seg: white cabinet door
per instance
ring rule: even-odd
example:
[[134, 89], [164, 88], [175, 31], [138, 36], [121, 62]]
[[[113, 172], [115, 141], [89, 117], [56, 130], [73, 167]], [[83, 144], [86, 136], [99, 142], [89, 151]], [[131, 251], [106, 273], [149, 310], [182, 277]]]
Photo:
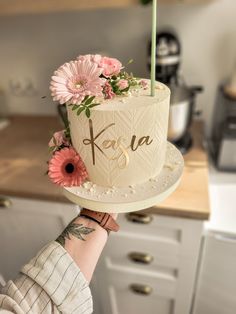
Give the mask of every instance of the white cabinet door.
[[137, 314], [141, 313], [156, 314], [190, 314], [191, 305], [202, 233], [202, 221], [161, 216], [162, 215], [142, 216], [137, 213], [140, 216], [134, 217], [132, 213], [128, 215], [120, 214], [119, 217], [120, 230], [117, 234], [112, 233], [104, 250], [100, 259], [96, 272], [97, 289], [93, 289], [96, 295], [97, 305], [95, 302], [95, 309], [101, 307], [101, 314]]
[[195, 299], [194, 314], [236, 314], [236, 235], [219, 233], [213, 233], [209, 232], [206, 236], [204, 247], [204, 251], [202, 259], [202, 263], [198, 281], [198, 285]]
[[[159, 313], [164, 314], [173, 314], [175, 292], [176, 288], [174, 279], [168, 278], [162, 278], [154, 272], [141, 272], [134, 268], [132, 269], [118, 266], [110, 269], [99, 264], [97, 271], [101, 275], [102, 273], [104, 277], [99, 276], [98, 278], [101, 291], [100, 292], [100, 302], [102, 306], [102, 314], [141, 314], [146, 313], [151, 314], [155, 314]], [[101, 286], [101, 279], [103, 278], [102, 287]]]
[[75, 206], [65, 204], [15, 198], [9, 198], [12, 203], [9, 207], [0, 207], [0, 272], [6, 280], [15, 277], [22, 266], [27, 262], [47, 243], [55, 239], [62, 231], [70, 220], [75, 217], [77, 212]]

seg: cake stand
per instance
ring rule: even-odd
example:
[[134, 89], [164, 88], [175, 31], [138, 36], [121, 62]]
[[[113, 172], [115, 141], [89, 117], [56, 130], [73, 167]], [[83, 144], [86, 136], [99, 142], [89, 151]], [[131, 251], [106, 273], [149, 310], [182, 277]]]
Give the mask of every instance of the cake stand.
[[180, 182], [181, 176], [183, 172], [184, 163], [182, 155], [174, 145], [168, 142], [167, 144], [166, 157], [162, 171], [155, 177], [149, 179], [148, 181], [141, 184], [131, 185], [127, 187], [113, 187], [109, 188], [96, 185], [89, 181], [78, 187], [68, 187], [64, 188], [64, 195], [71, 201], [76, 204], [89, 209], [109, 213], [120, 213], [136, 211], [151, 207], [163, 201], [176, 189]]

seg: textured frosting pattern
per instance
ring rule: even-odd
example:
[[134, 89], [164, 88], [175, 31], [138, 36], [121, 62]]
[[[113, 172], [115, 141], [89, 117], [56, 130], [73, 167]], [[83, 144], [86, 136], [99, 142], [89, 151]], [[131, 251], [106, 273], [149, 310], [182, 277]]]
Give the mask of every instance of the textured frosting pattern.
[[117, 97], [111, 100], [104, 101], [101, 105], [94, 108], [89, 119], [83, 114], [78, 116], [68, 107], [68, 116], [70, 123], [72, 142], [74, 147], [80, 155], [86, 166], [89, 176], [89, 180], [96, 184], [103, 186], [115, 186], [122, 187], [132, 185], [146, 181], [150, 178], [156, 176], [162, 169], [164, 162], [166, 150], [169, 104], [170, 90], [164, 85], [157, 82], [156, 97], [149, 96], [149, 91], [140, 90], [127, 97]]

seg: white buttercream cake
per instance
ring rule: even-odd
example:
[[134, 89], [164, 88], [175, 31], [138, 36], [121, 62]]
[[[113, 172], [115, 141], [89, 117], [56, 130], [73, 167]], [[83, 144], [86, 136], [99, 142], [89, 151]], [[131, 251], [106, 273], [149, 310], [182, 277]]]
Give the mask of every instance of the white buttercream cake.
[[149, 179], [158, 175], [164, 164], [166, 151], [170, 93], [169, 88], [160, 82], [156, 82], [155, 97], [150, 97], [150, 88], [134, 90], [125, 96], [118, 96], [108, 100], [102, 100], [101, 105], [94, 107], [89, 118], [84, 114], [76, 115], [71, 106], [67, 106], [68, 118], [69, 119], [72, 144], [81, 157], [87, 169], [89, 180], [95, 184], [107, 187], [117, 186], [118, 187], [123, 187], [148, 181]]

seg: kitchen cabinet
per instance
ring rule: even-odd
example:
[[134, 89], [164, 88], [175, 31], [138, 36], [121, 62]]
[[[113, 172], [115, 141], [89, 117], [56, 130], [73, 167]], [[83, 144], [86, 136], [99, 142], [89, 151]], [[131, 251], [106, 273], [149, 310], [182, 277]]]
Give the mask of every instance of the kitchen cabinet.
[[236, 257], [236, 234], [216, 232], [209, 231], [206, 237], [199, 277], [195, 300], [195, 304], [193, 314], [235, 314], [236, 312]]
[[[29, 0], [20, 0], [22, 1], [14, 0], [0, 0], [0, 15], [7, 15], [30, 14], [34, 14], [54, 12], [74, 11], [79, 10], [90, 9], [113, 8], [117, 8], [128, 7], [134, 5], [141, 5], [141, 0], [117, 0], [113, 1], [107, 0], [78, 0], [64, 0], [60, 1], [54, 0], [43, 0], [39, 1]], [[179, 3], [205, 3], [213, 0], [160, 0], [159, 2], [164, 4]]]
[[[108, 242], [101, 257], [95, 272], [95, 280], [93, 292], [95, 298], [95, 314], [137, 314], [142, 313], [154, 314], [158, 313], [165, 314], [189, 314], [191, 306], [200, 247], [203, 222], [199, 220], [177, 218], [147, 213], [143, 212], [118, 215], [121, 228], [118, 234], [111, 234]], [[100, 312], [96, 310], [100, 308]]]
[[219, 172], [211, 166], [209, 179], [211, 210], [211, 216], [209, 221], [205, 225], [205, 238], [203, 247], [203, 251], [197, 285], [193, 314], [236, 314], [236, 223], [235, 225], [236, 217], [235, 204], [236, 188], [236, 177], [234, 173], [223, 172]]
[[64, 0], [60, 1], [54, 0], [43, 0], [39, 1], [29, 0], [20, 0], [22, 1], [14, 0], [0, 0], [0, 14], [5, 15], [20, 14], [39, 13], [43, 13], [65, 11], [72, 11], [86, 9], [112, 8], [125, 7], [131, 5], [140, 4], [140, 0], [118, 0], [114, 1], [106, 0], [78, 0], [80, 1], [74, 0]]
[[1, 196], [0, 201], [0, 273], [5, 280], [15, 277], [22, 266], [40, 250], [44, 245], [50, 241], [55, 240], [57, 236], [61, 233], [70, 220], [76, 216], [77, 211], [74, 205], [59, 203], [34, 200], [22, 199], [21, 198]]

